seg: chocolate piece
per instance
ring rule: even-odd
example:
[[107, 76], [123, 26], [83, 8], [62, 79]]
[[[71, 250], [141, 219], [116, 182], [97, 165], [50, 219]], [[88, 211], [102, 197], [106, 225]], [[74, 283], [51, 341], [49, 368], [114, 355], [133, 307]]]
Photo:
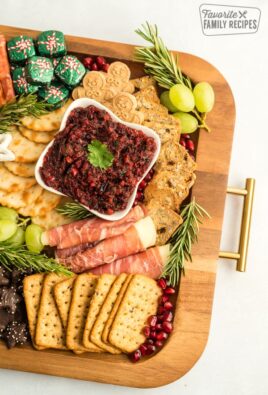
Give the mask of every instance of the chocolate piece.
[[31, 57], [35, 55], [35, 51], [34, 44], [32, 38], [29, 37], [24, 35], [20, 35], [8, 41], [7, 46], [10, 61], [16, 63], [25, 63], [26, 60]]
[[48, 30], [50, 31], [45, 31], [40, 34], [37, 39], [37, 46], [39, 54], [43, 56], [50, 57], [57, 57], [65, 55], [67, 51], [64, 36], [62, 32], [54, 30]]
[[13, 314], [12, 314], [6, 310], [1, 310], [0, 308], [0, 340], [3, 336], [3, 334], [5, 329], [10, 322], [12, 322], [14, 317]]
[[52, 62], [50, 59], [43, 57], [37, 56], [33, 56], [28, 62], [26, 68], [26, 80], [34, 85], [46, 85], [51, 83], [53, 76], [54, 72]]
[[13, 286], [9, 287], [11, 288], [5, 287], [0, 288], [0, 309], [4, 309], [4, 308], [12, 314], [14, 314], [17, 308], [18, 303], [21, 301], [21, 298], [16, 291], [16, 290]]
[[69, 87], [72, 88], [79, 84], [79, 83], [83, 77], [86, 71], [85, 68], [81, 62], [75, 56], [71, 55], [67, 55], [62, 58], [62, 59], [56, 68], [55, 71], [56, 76], [65, 84]]
[[56, 81], [50, 84], [50, 86], [42, 87], [39, 89], [38, 94], [40, 98], [48, 103], [53, 105], [55, 109], [56, 108], [61, 107], [64, 102], [66, 101], [70, 94], [69, 90], [61, 83]]
[[12, 74], [13, 84], [16, 94], [20, 95], [24, 94], [28, 94], [36, 92], [38, 90], [38, 86], [33, 85], [29, 83], [26, 79], [26, 74], [25, 67], [16, 67]]
[[0, 286], [5, 286], [9, 285], [10, 282], [7, 271], [2, 267], [0, 265]]
[[12, 321], [14, 322], [9, 323], [6, 328], [4, 332], [3, 337], [6, 342], [8, 348], [12, 348], [17, 345], [22, 345], [26, 343], [28, 339], [28, 334], [27, 327], [26, 323], [21, 323], [16, 321]]

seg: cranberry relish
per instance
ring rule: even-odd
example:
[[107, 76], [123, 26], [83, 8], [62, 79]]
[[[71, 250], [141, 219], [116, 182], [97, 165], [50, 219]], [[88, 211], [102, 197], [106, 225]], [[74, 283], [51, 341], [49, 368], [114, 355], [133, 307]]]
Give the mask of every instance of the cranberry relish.
[[[85, 108], [76, 108], [70, 113], [64, 130], [57, 135], [52, 145], [45, 156], [40, 172], [43, 181], [49, 186], [78, 201], [91, 209], [104, 213], [111, 214], [117, 211], [125, 209], [137, 183], [146, 171], [156, 151], [156, 144], [154, 139], [145, 135], [142, 131], [130, 128], [112, 119], [108, 112], [99, 109], [91, 105]], [[114, 158], [111, 166], [105, 170], [93, 166], [88, 160], [88, 146], [92, 140], [97, 140], [106, 145]]]

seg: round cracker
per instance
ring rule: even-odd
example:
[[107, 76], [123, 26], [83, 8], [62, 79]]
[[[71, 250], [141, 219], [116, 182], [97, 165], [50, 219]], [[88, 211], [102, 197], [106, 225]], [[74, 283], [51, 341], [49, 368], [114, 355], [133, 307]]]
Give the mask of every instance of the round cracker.
[[7, 192], [11, 192], [24, 191], [36, 184], [36, 179], [33, 177], [28, 178], [17, 176], [12, 173], [2, 164], [0, 164], [0, 189]]
[[17, 176], [24, 177], [34, 177], [35, 173], [35, 163], [21, 163], [15, 162], [11, 161], [13, 162], [4, 162], [4, 166], [12, 173]]
[[54, 137], [57, 132], [58, 131], [48, 132], [36, 132], [29, 129], [23, 126], [21, 126], [20, 125], [19, 130], [23, 136], [27, 138], [29, 140], [36, 143], [41, 143], [46, 144], [53, 140]]
[[25, 216], [29, 216], [33, 217], [38, 216], [42, 216], [46, 215], [46, 213], [56, 207], [59, 203], [61, 199], [61, 197], [60, 196], [50, 192], [43, 190], [43, 192], [34, 203], [34, 204], [29, 205], [26, 207], [21, 208], [17, 211], [22, 215]]
[[49, 211], [44, 215], [36, 216], [32, 217], [32, 223], [36, 224], [47, 230], [56, 227], [67, 224], [73, 221], [72, 220], [72, 219], [59, 213], [54, 209], [50, 211]]
[[51, 132], [59, 129], [61, 122], [61, 121], [66, 110], [72, 102], [70, 98], [62, 107], [58, 109], [41, 116], [37, 118], [31, 116], [22, 118], [21, 122], [23, 126], [27, 127], [27, 128], [37, 132]]
[[13, 192], [7, 192], [0, 190], [0, 204], [7, 207], [12, 208], [17, 210], [28, 205], [30, 205], [34, 203], [38, 198], [41, 194], [43, 190], [38, 184], [37, 184], [25, 191]]
[[35, 143], [22, 136], [20, 132], [16, 131], [12, 132], [12, 140], [9, 146], [9, 149], [14, 153], [16, 162], [25, 163], [32, 163], [37, 161], [44, 149], [45, 149], [46, 145], [44, 144]]

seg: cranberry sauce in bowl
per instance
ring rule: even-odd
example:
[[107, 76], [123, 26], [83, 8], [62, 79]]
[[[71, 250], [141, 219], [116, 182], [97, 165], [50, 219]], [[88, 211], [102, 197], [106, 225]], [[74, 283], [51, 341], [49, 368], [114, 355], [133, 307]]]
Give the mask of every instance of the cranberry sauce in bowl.
[[[64, 117], [61, 130], [47, 148], [40, 158], [37, 164], [37, 180], [41, 180], [40, 184], [51, 191], [66, 195], [77, 201], [98, 215], [111, 217], [120, 212], [120, 218], [126, 215], [133, 203], [138, 185], [156, 161], [160, 148], [159, 139], [155, 132], [149, 129], [149, 133], [143, 126], [130, 124], [121, 121], [103, 106], [89, 99], [79, 99], [75, 102], [86, 100], [91, 102], [80, 106], [72, 104], [67, 116]], [[109, 218], [114, 220], [119, 218]]]

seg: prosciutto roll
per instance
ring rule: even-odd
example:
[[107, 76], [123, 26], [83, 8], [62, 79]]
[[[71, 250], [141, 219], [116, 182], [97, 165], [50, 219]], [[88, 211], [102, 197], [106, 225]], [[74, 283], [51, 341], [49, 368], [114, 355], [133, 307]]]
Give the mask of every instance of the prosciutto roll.
[[7, 53], [6, 48], [6, 42], [5, 38], [1, 33], [0, 35], [0, 106], [12, 100], [15, 96], [12, 80], [10, 75], [10, 71]]
[[126, 273], [130, 274], [135, 273], [142, 274], [155, 279], [161, 276], [164, 267], [167, 262], [169, 256], [170, 246], [165, 244], [164, 246], [156, 247], [151, 248], [143, 252], [133, 255], [117, 260], [112, 263], [103, 265], [89, 271], [99, 276], [100, 274], [107, 273], [118, 275], [121, 273]]
[[66, 259], [57, 258], [59, 261], [70, 268], [76, 273], [80, 273], [90, 269], [107, 263], [111, 263], [118, 259], [146, 250], [149, 247], [155, 244], [156, 240], [156, 230], [152, 219], [149, 216], [142, 219], [127, 229], [125, 233], [105, 240], [99, 243], [95, 246]]
[[145, 208], [136, 205], [124, 218], [118, 221], [108, 221], [96, 217], [89, 219], [82, 220], [50, 229], [42, 234], [42, 242], [44, 245], [57, 246], [58, 249], [68, 248], [82, 244], [95, 242], [124, 233], [127, 229], [140, 219], [145, 217], [146, 213]]

